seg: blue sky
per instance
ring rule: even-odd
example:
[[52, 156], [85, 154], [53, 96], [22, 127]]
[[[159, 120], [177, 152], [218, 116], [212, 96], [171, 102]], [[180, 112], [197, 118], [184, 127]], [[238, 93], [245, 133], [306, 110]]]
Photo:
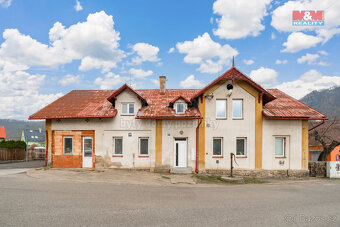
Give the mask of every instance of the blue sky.
[[[236, 67], [266, 88], [278, 88], [297, 98], [301, 98], [311, 91], [340, 85], [339, 60], [340, 2], [329, 0], [294, 1], [246, 0], [235, 1], [229, 0], [202, 1], [192, 0], [181, 1], [131, 0], [107, 1], [81, 0], [77, 1], [69, 0], [48, 1], [28, 0], [0, 0], [0, 83], [1, 95], [0, 118], [13, 118], [24, 119], [48, 103], [74, 89], [116, 89], [126, 82], [137, 88], [158, 88], [158, 76], [163, 75], [167, 76], [167, 88], [199, 88], [207, 84], [231, 67], [231, 59], [234, 54]], [[325, 27], [292, 27], [292, 10], [325, 10]]]

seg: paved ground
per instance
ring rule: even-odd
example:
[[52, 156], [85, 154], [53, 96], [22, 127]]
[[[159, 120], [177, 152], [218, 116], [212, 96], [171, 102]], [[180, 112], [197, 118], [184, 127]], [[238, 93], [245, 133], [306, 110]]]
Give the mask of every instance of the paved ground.
[[16, 174], [25, 172], [31, 169], [41, 167], [44, 165], [44, 161], [31, 161], [29, 162], [16, 162], [8, 163], [8, 162], [0, 164], [0, 176], [11, 174]]
[[74, 181], [67, 179], [49, 180], [45, 178], [33, 178], [24, 173], [0, 176], [0, 226], [115, 226], [119, 225], [130, 226], [268, 226], [340, 226], [340, 180], [307, 181], [285, 184], [237, 185], [212, 186], [199, 187], [196, 185], [189, 185], [185, 187], [175, 186], [107, 183]]

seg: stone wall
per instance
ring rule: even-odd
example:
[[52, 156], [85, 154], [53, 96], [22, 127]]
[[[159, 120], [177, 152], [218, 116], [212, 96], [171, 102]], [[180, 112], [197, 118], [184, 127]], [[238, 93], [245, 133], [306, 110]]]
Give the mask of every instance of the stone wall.
[[[233, 172], [233, 176], [251, 177], [262, 178], [278, 178], [295, 177], [299, 178], [304, 177], [308, 177], [308, 171], [306, 170], [259, 170], [239, 169], [234, 169]], [[225, 170], [217, 169], [208, 169], [204, 171], [204, 172], [208, 174], [218, 174], [230, 176], [230, 169], [223, 169]]]
[[327, 162], [325, 161], [310, 161], [308, 166], [309, 172], [309, 176], [312, 177], [326, 177], [327, 175]]

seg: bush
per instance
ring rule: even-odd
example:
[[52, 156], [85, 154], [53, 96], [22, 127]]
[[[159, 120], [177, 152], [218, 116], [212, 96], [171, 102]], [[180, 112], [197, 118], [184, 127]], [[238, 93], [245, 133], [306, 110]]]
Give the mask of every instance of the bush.
[[26, 143], [23, 141], [7, 140], [9, 141], [0, 141], [0, 148], [15, 149], [26, 149]]

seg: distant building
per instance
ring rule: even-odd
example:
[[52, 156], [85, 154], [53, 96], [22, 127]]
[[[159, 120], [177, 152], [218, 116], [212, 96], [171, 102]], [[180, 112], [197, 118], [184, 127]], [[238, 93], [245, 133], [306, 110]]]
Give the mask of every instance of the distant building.
[[21, 137], [21, 141], [25, 141], [28, 147], [34, 144], [40, 147], [44, 147], [45, 145], [45, 132], [40, 129], [36, 130], [28, 129], [24, 129], [22, 132]]
[[6, 138], [6, 134], [5, 127], [0, 127], [0, 140], [5, 140]]

